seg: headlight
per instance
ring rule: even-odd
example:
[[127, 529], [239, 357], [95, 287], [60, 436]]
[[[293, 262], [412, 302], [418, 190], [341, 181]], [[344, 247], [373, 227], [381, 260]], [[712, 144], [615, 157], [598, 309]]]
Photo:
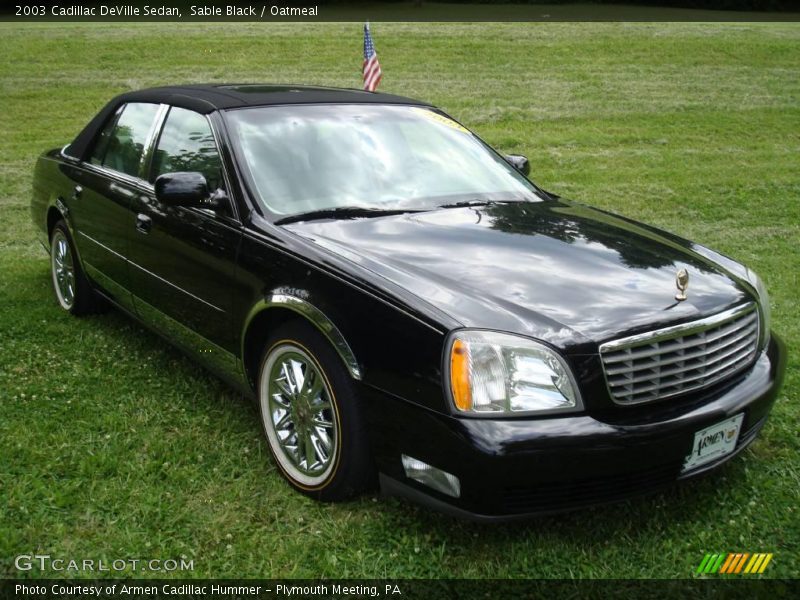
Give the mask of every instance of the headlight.
[[761, 330], [760, 347], [763, 349], [767, 345], [770, 336], [771, 318], [771, 311], [769, 295], [763, 282], [757, 274], [748, 268], [746, 269], [747, 279], [757, 293], [761, 320]]
[[461, 330], [452, 335], [449, 342], [446, 365], [451, 394], [456, 409], [461, 413], [494, 415], [572, 411], [582, 408], [579, 392], [569, 368], [563, 359], [547, 346], [519, 336], [496, 332], [472, 330]]

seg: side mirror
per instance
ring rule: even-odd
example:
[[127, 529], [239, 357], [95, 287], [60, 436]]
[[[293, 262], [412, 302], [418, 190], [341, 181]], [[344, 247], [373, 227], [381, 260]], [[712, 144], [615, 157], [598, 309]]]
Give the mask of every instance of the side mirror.
[[517, 170], [526, 176], [530, 174], [530, 164], [528, 158], [522, 155], [506, 155], [505, 158], [506, 161]]
[[158, 202], [167, 206], [173, 206], [196, 207], [214, 209], [220, 208], [221, 202], [218, 193], [210, 194], [207, 181], [203, 174], [196, 172], [174, 172], [160, 175], [155, 181], [155, 194]]

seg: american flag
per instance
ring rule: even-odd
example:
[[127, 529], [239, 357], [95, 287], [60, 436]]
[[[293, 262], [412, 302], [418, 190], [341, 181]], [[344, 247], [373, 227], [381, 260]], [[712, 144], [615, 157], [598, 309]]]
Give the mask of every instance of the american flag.
[[364, 27], [364, 59], [362, 71], [365, 91], [375, 91], [381, 79], [382, 73], [373, 41], [371, 36], [368, 21]]

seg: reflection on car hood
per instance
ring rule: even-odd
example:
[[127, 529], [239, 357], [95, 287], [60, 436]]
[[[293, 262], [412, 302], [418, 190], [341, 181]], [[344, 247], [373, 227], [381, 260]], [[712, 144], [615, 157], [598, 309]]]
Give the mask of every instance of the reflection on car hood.
[[[558, 201], [502, 204], [357, 220], [298, 223], [288, 227], [294, 232], [399, 285], [454, 317], [465, 326], [488, 328], [528, 334], [565, 348], [584, 349], [583, 344], [619, 337], [623, 333], [646, 330], [713, 314], [749, 297], [743, 286], [721, 267], [693, 251], [691, 243], [646, 226], [581, 205]], [[683, 267], [689, 271], [688, 300], [676, 302], [676, 272]]]

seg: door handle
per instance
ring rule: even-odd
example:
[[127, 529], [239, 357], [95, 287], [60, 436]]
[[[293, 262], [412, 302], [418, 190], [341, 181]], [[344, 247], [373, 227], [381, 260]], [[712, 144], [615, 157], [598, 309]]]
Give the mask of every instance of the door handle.
[[139, 213], [136, 217], [136, 229], [140, 232], [146, 234], [150, 232], [152, 225], [152, 221], [150, 217], [144, 214]]
[[73, 191], [72, 198], [73, 200], [77, 200], [81, 197], [83, 190], [82, 186], [78, 185], [76, 185]]

